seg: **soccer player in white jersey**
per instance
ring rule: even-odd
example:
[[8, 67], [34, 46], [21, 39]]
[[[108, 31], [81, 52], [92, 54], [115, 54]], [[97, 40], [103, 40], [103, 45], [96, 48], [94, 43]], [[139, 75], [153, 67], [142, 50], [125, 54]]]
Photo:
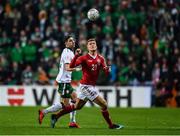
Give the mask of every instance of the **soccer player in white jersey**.
[[[75, 42], [72, 36], [67, 36], [65, 39], [65, 45], [66, 47], [63, 51], [61, 55], [59, 70], [59, 72], [57, 76], [56, 81], [58, 82], [59, 88], [58, 86], [58, 91], [60, 94], [61, 98], [61, 102], [53, 104], [53, 105], [45, 109], [41, 110], [39, 110], [39, 124], [41, 124], [45, 115], [49, 113], [56, 112], [63, 108], [63, 106], [67, 106], [70, 104], [70, 100], [71, 98], [71, 102], [75, 102], [77, 97], [76, 93], [73, 91], [76, 91], [72, 88], [71, 83], [71, 79], [72, 71], [76, 69], [72, 68], [70, 68], [69, 65], [74, 56], [74, 54], [73, 50], [75, 46]], [[74, 110], [70, 115], [70, 120], [69, 127], [75, 128], [79, 128], [79, 126], [76, 122], [76, 121], [75, 117], [76, 113]]]

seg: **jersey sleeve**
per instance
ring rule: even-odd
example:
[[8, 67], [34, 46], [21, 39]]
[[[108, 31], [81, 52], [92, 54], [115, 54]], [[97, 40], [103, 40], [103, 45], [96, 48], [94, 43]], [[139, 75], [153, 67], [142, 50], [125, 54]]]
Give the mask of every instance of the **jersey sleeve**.
[[65, 64], [69, 64], [70, 63], [72, 59], [70, 54], [66, 53], [66, 55], [64, 52], [63, 56], [63, 60]]
[[79, 55], [75, 55], [73, 59], [70, 64], [70, 68], [73, 68], [82, 64], [83, 60], [83, 57], [81, 55], [79, 58]]

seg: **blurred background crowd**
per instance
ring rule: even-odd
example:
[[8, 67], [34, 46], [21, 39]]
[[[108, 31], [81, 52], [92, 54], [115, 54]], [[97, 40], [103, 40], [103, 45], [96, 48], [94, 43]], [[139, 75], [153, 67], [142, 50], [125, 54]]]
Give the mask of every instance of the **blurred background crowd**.
[[[0, 0], [0, 85], [29, 85], [33, 84], [48, 85], [53, 85], [58, 72], [59, 58], [64, 46], [63, 42], [64, 36], [70, 34], [74, 36], [76, 40], [76, 44], [86, 53], [86, 39], [93, 36], [97, 39], [99, 51], [107, 60], [108, 65], [111, 65], [112, 72], [108, 78], [104, 78], [103, 72], [98, 81], [98, 85], [119, 85], [123, 86], [127, 85], [132, 86], [144, 85], [153, 87], [155, 96], [159, 98], [156, 104], [163, 105], [164, 98], [175, 97], [175, 101], [180, 101], [180, 25], [180, 0]], [[100, 13], [100, 17], [97, 21], [92, 22], [87, 19], [87, 12], [91, 7], [98, 9]], [[78, 81], [81, 76], [81, 71], [73, 72], [73, 81]]]

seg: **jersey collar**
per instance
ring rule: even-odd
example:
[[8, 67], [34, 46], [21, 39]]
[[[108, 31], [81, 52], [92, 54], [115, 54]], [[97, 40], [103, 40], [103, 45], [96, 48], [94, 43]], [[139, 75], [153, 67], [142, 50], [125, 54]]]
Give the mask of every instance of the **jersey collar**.
[[65, 47], [68, 49], [72, 51], [74, 50], [68, 47]]
[[88, 53], [88, 55], [94, 59], [97, 57], [97, 54], [94, 56]]

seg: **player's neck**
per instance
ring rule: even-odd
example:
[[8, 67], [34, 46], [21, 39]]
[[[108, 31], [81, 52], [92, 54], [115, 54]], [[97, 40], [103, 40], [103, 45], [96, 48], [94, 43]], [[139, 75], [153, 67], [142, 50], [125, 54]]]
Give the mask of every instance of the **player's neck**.
[[67, 47], [66, 48], [71, 50], [72, 52], [73, 50], [73, 48]]

